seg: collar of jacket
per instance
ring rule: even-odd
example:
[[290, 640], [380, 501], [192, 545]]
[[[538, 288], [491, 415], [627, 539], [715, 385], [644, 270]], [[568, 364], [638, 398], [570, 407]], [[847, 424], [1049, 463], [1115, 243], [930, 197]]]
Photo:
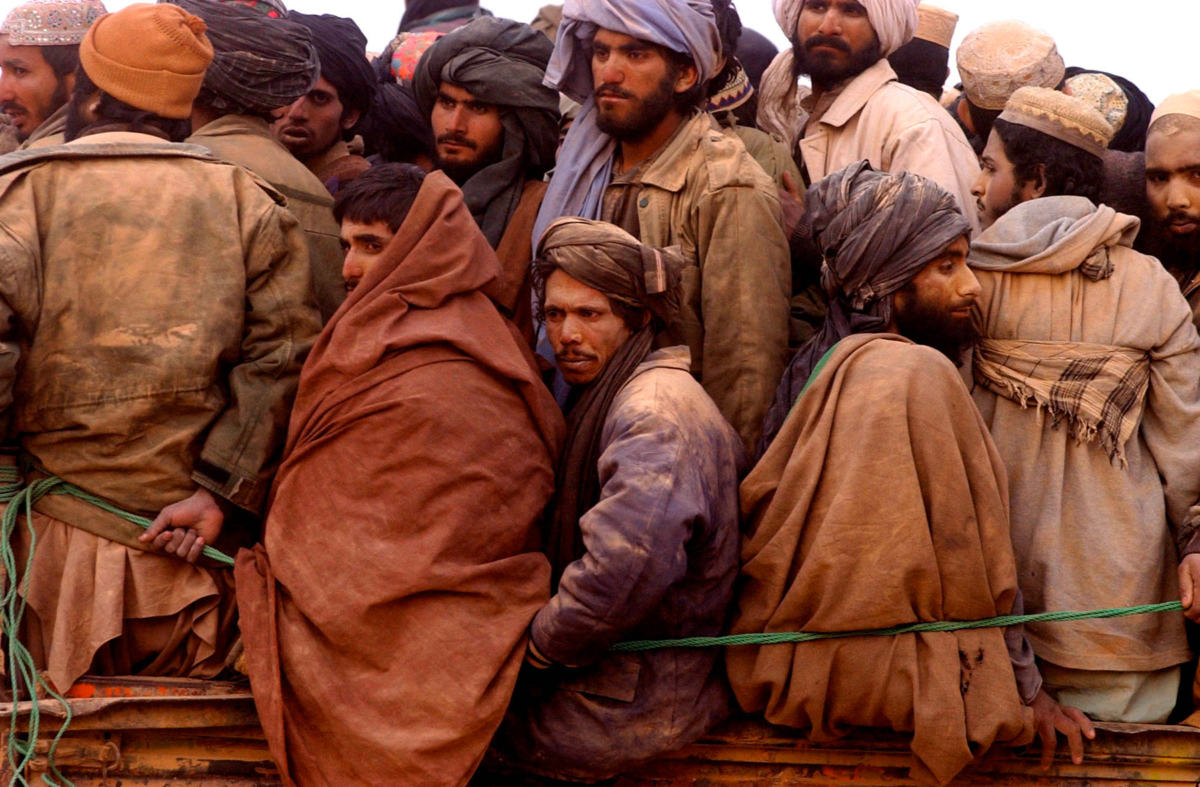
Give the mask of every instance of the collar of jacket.
[[841, 127], [858, 115], [868, 102], [877, 92], [888, 84], [897, 80], [897, 76], [886, 58], [882, 59], [852, 79], [819, 121], [819, 125], [826, 125], [834, 127]]
[[714, 134], [719, 138], [722, 133], [720, 127], [710, 114], [698, 110], [688, 119], [684, 120], [680, 127], [640, 178], [642, 185], [655, 187], [671, 192], [679, 192], [686, 183], [690, 162], [698, 146], [706, 134]]
[[269, 126], [266, 121], [261, 118], [237, 114], [227, 114], [207, 124], [196, 131], [190, 138], [232, 136], [249, 134], [273, 139]]
[[685, 345], [677, 345], [654, 350], [636, 368], [625, 385], [641, 374], [656, 369], [672, 369], [682, 371], [690, 374], [691, 368], [691, 356], [689, 347]]

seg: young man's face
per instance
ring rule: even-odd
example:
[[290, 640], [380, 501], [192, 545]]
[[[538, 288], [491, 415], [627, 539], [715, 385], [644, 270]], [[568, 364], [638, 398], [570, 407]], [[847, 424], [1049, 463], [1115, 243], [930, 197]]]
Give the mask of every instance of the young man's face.
[[0, 36], [0, 110], [10, 116], [17, 131], [17, 139], [23, 142], [52, 114], [66, 103], [74, 84], [74, 76], [70, 75], [60, 80], [43, 57], [40, 46], [14, 46], [9, 44], [9, 36]]
[[305, 160], [321, 155], [341, 139], [342, 133], [357, 124], [360, 112], [344, 107], [336, 88], [322, 76], [310, 92], [290, 105], [274, 126], [274, 135], [298, 159]]
[[547, 280], [543, 309], [547, 336], [552, 344], [558, 369], [570, 385], [584, 385], [596, 379], [616, 352], [632, 334], [622, 318], [613, 312], [608, 297], [573, 278], [561, 270], [555, 270]]
[[437, 164], [460, 186], [473, 175], [485, 167], [499, 160], [503, 149], [504, 133], [499, 106], [478, 102], [468, 90], [444, 81], [439, 87], [438, 96], [431, 113], [431, 122], [436, 143]]
[[806, 0], [797, 23], [796, 38], [800, 45], [796, 51], [803, 73], [809, 74], [816, 86], [830, 88], [860, 73], [883, 57], [878, 37], [870, 22], [866, 7], [856, 0]]
[[698, 75], [694, 65], [679, 68], [660, 47], [616, 32], [600, 29], [592, 41], [592, 68], [597, 114], [597, 124], [601, 130], [621, 141], [637, 142], [650, 136], [674, 110], [675, 94], [686, 91], [695, 85]]
[[1179, 129], [1170, 133], [1157, 131], [1150, 134], [1146, 146], [1147, 196], [1152, 212], [1155, 232], [1164, 243], [1183, 252], [1200, 255], [1200, 127]]
[[371, 271], [395, 234], [386, 222], [380, 221], [367, 224], [356, 222], [347, 218], [342, 221], [340, 232], [341, 245], [345, 254], [343, 269], [343, 275], [348, 293], [354, 290], [365, 276]]
[[1016, 205], [1040, 196], [1039, 185], [1036, 181], [1018, 183], [1012, 162], [1008, 159], [1002, 140], [994, 129], [989, 136], [987, 144], [981, 156], [981, 171], [970, 191], [976, 199], [976, 206], [981, 226], [985, 230]]
[[930, 262], [904, 287], [894, 295], [894, 319], [899, 333], [915, 342], [938, 349], [957, 362], [961, 352], [975, 337], [971, 312], [981, 291], [978, 281], [966, 263], [969, 247], [968, 239], [964, 235], [952, 243], [936, 258]]

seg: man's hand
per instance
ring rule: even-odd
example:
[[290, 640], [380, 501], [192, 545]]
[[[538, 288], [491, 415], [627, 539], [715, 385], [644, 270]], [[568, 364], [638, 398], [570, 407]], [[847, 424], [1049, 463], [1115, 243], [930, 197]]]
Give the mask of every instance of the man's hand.
[[798, 186], [789, 171], [782, 173], [783, 187], [779, 189], [779, 194], [783, 217], [783, 221], [786, 237], [790, 240], [804, 213], [804, 206], [803, 197]]
[[1183, 558], [1178, 569], [1179, 587], [1181, 601], [1186, 617], [1196, 623], [1200, 623], [1200, 603], [1197, 603], [1197, 596], [1200, 592], [1200, 554], [1192, 554]]
[[1067, 738], [1072, 762], [1078, 765], [1083, 763], [1083, 737], [1092, 740], [1095, 736], [1095, 729], [1090, 719], [1081, 711], [1075, 708], [1062, 706], [1047, 694], [1044, 690], [1040, 690], [1029, 706], [1034, 710], [1036, 729], [1042, 743], [1041, 766], [1042, 770], [1048, 770], [1052, 764], [1057, 746], [1056, 732], [1062, 732]]
[[205, 545], [213, 543], [220, 534], [225, 516], [215, 497], [206, 489], [200, 488], [191, 497], [168, 506], [161, 511], [147, 531], [138, 538], [141, 542], [147, 544], [151, 550], [164, 552], [192, 563], [198, 560]]

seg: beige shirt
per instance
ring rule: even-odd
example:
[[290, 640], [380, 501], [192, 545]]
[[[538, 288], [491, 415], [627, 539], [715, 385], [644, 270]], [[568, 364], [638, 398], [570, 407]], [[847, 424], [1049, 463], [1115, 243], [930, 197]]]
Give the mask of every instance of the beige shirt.
[[810, 119], [799, 148], [811, 184], [864, 158], [877, 170], [892, 172], [906, 171], [932, 179], [956, 197], [963, 212], [977, 233], [979, 227], [975, 201], [969, 192], [980, 171], [977, 157], [954, 119], [930, 95], [899, 83], [895, 73], [886, 59], [882, 59], [841, 88], [827, 109], [819, 102], [813, 107], [811, 97], [804, 99], [805, 108], [816, 113], [816, 119]]

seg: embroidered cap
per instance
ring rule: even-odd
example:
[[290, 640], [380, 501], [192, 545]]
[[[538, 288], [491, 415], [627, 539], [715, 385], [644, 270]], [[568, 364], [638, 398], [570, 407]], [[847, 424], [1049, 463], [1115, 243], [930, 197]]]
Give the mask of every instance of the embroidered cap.
[[1097, 110], [1083, 100], [1046, 88], [1027, 87], [1016, 91], [1009, 100], [1003, 113], [999, 116], [1001, 120], [1028, 127], [1072, 145], [1101, 158], [1114, 134], [1113, 128]]
[[101, 0], [29, 0], [11, 11], [0, 28], [0, 35], [7, 35], [12, 46], [32, 46], [79, 45], [92, 24], [107, 11]]
[[999, 110], [1004, 108], [1010, 96], [1023, 87], [1057, 88], [1065, 76], [1065, 64], [1052, 38], [1047, 34], [1022, 22], [1011, 20], [989, 23], [968, 34], [957, 51], [956, 62], [967, 99], [980, 109]]
[[915, 38], [934, 43], [947, 49], [951, 48], [953, 38], [960, 15], [937, 6], [921, 3], [917, 8], [919, 20]]

